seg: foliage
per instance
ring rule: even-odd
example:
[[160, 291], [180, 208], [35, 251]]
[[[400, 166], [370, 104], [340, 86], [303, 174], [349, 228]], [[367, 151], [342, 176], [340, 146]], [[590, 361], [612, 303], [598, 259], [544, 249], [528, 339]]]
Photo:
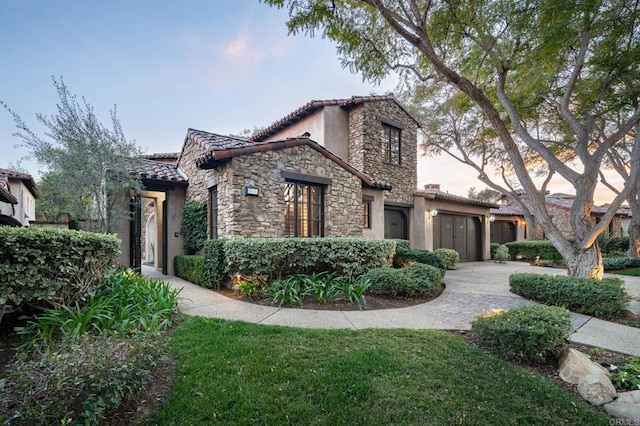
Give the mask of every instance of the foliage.
[[422, 297], [430, 294], [439, 287], [444, 274], [443, 270], [433, 266], [421, 263], [415, 263], [399, 269], [387, 267], [371, 269], [363, 277], [370, 282], [368, 293], [372, 294], [389, 295], [395, 297]]
[[500, 245], [499, 243], [490, 243], [490, 255], [491, 259], [495, 259], [495, 253], [497, 249]]
[[366, 305], [366, 299], [365, 294], [371, 286], [371, 281], [365, 276], [361, 276], [357, 278], [347, 277], [339, 277], [337, 284], [340, 290], [338, 294], [342, 294], [349, 303], [357, 303], [360, 310], [362, 310], [362, 305]]
[[37, 220], [52, 221], [57, 221], [61, 213], [68, 213], [73, 211], [71, 199], [70, 195], [64, 186], [59, 185], [64, 182], [64, 176], [59, 176], [59, 172], [50, 171], [43, 174], [37, 184], [38, 186], [39, 197], [35, 201], [35, 212]]
[[236, 276], [240, 278], [236, 282], [234, 277], [234, 283], [232, 287], [233, 290], [249, 297], [258, 297], [262, 296], [265, 291], [265, 281], [257, 277], [245, 276]]
[[7, 369], [0, 398], [0, 421], [8, 425], [99, 424], [107, 409], [118, 406], [123, 399], [142, 391], [163, 350], [156, 340], [138, 334], [134, 340], [112, 335], [85, 336], [72, 343], [62, 344], [53, 349], [31, 355], [22, 352]]
[[55, 306], [72, 304], [100, 286], [107, 275], [117, 264], [120, 247], [120, 242], [115, 236], [90, 233], [80, 231], [27, 227], [18, 228], [0, 227], [0, 306], [6, 303], [17, 305], [24, 303], [44, 303]]
[[[261, 276], [268, 281], [297, 274], [307, 274], [325, 272], [338, 276], [361, 275], [370, 269], [391, 264], [396, 245], [394, 241], [377, 239], [357, 238], [251, 238], [247, 239], [226, 240], [221, 244], [224, 255], [225, 269], [223, 273], [218, 270], [214, 273], [231, 275], [237, 274]], [[205, 267], [209, 260], [205, 249]], [[211, 260], [218, 266], [219, 262]]]
[[52, 79], [59, 98], [56, 114], [49, 116], [42, 114], [36, 114], [37, 121], [47, 129], [44, 137], [38, 135], [15, 113], [4, 104], [5, 108], [12, 114], [19, 132], [14, 135], [22, 139], [22, 144], [37, 161], [50, 173], [45, 175], [49, 184], [43, 189], [56, 188], [51, 194], [44, 193], [44, 198], [56, 197], [59, 193], [68, 204], [61, 206], [77, 219], [86, 219], [89, 230], [100, 232], [112, 232], [117, 221], [128, 219], [128, 208], [122, 209], [128, 189], [141, 190], [140, 176], [131, 172], [138, 169], [141, 161], [138, 157], [140, 150], [133, 141], [127, 141], [115, 108], [111, 112], [111, 130], [99, 121], [92, 106], [83, 98], [80, 102], [76, 96], [71, 94], [62, 79]]
[[393, 258], [393, 267], [399, 268], [407, 265], [411, 263], [421, 263], [437, 267], [442, 270], [446, 270], [446, 265], [443, 259], [435, 253], [430, 251], [410, 248], [398, 247]]
[[467, 196], [469, 199], [482, 201], [487, 202], [496, 202], [500, 196], [502, 192], [486, 188], [482, 190], [477, 191], [475, 187], [471, 187], [468, 191]]
[[509, 250], [507, 246], [503, 244], [500, 244], [497, 248], [493, 257], [496, 262], [504, 263], [512, 258], [510, 258]]
[[431, 330], [388, 329], [318, 330], [198, 318], [190, 318], [180, 325], [170, 336], [171, 352], [181, 366], [170, 395], [149, 424], [216, 424], [410, 425], [443, 425], [464, 424], [482, 426], [510, 423], [527, 425], [570, 424], [609, 425], [610, 418], [583, 400], [536, 373], [505, 362], [470, 345], [453, 333]]
[[633, 268], [621, 270], [617, 270], [613, 272], [616, 274], [632, 276], [640, 276], [640, 267], [638, 268]]
[[226, 262], [224, 246], [225, 246], [226, 240], [215, 239], [217, 240], [206, 240], [203, 247], [204, 265], [204, 279], [201, 285], [206, 288], [219, 288], [227, 283], [230, 275]]
[[624, 282], [618, 278], [605, 278], [600, 281], [592, 279], [568, 276], [556, 276], [540, 274], [519, 273], [510, 275], [509, 281], [511, 291], [523, 297], [550, 305], [561, 306], [574, 312], [601, 317], [618, 314], [624, 309], [624, 300], [627, 294], [623, 286]]
[[615, 271], [627, 269], [640, 267], [640, 259], [635, 258], [623, 257], [608, 258], [604, 257], [603, 260], [604, 269], [607, 271]]
[[566, 338], [571, 328], [571, 313], [565, 308], [535, 305], [533, 306], [522, 306], [500, 313], [478, 317], [472, 324], [472, 332], [488, 343], [500, 353], [509, 357], [519, 358], [535, 362], [544, 362], [561, 354], [567, 343]]
[[202, 250], [204, 243], [207, 239], [207, 221], [208, 215], [206, 202], [190, 201], [184, 205], [181, 227], [181, 233], [183, 236], [183, 245], [185, 254], [190, 255], [196, 254]]
[[284, 304], [289, 305], [298, 305], [302, 306], [305, 295], [304, 282], [304, 275], [294, 275], [283, 279], [276, 280], [268, 286], [266, 290], [267, 294], [271, 294], [274, 302], [279, 304], [280, 306]]
[[[638, 158], [640, 136], [637, 131], [630, 144], [623, 141], [640, 121], [639, 32], [640, 9], [634, 0], [621, 0], [612, 2], [584, 0], [569, 3], [558, 0], [513, 3], [498, 1], [382, 1], [264, 0], [271, 5], [288, 8], [290, 18], [287, 25], [291, 33], [302, 33], [313, 36], [316, 31], [335, 43], [343, 65], [376, 83], [394, 71], [401, 73], [404, 98], [412, 104], [412, 112], [424, 123], [426, 147], [433, 154], [445, 152], [473, 169], [484, 184], [511, 197], [524, 212], [527, 222], [533, 225], [533, 217], [563, 256], [570, 274], [599, 278], [603, 275], [597, 246], [592, 243], [624, 200], [636, 188], [640, 173], [634, 166], [624, 181], [624, 188], [607, 209], [604, 222], [594, 223], [589, 214], [605, 158], [625, 143], [632, 158]], [[566, 238], [554, 222], [544, 200], [545, 189], [552, 177], [560, 178], [573, 187], [576, 196], [571, 209], [572, 241]], [[526, 204], [518, 199], [519, 188], [529, 196]]]
[[120, 271], [111, 275], [105, 284], [95, 293], [71, 306], [62, 306], [56, 310], [49, 310], [28, 323], [23, 333], [29, 336], [28, 346], [42, 344], [46, 346], [53, 344], [58, 340], [75, 343], [79, 342], [87, 333], [110, 334], [119, 334], [123, 335], [140, 332], [155, 336], [175, 323], [178, 314], [177, 299], [179, 291], [171, 289], [169, 285], [162, 281], [151, 280], [137, 274], [124, 271]]
[[175, 275], [190, 282], [201, 286], [206, 287], [204, 263], [204, 256], [200, 255], [183, 255], [174, 257], [174, 261]]
[[441, 259], [446, 266], [447, 269], [455, 269], [460, 260], [459, 253], [455, 250], [444, 248], [439, 248], [434, 251], [437, 257]]
[[321, 303], [326, 303], [329, 299], [333, 298], [339, 294], [341, 290], [340, 286], [336, 284], [335, 278], [331, 275], [324, 272], [314, 273], [310, 275], [302, 277], [305, 294], [312, 296]]
[[509, 250], [511, 259], [534, 261], [538, 258], [544, 260], [556, 262], [562, 262], [563, 258], [551, 242], [547, 240], [532, 240], [528, 241], [520, 241], [510, 242], [506, 244]]
[[640, 358], [632, 357], [625, 364], [618, 366], [611, 366], [610, 368], [612, 381], [618, 389], [623, 389], [633, 391], [640, 390]]

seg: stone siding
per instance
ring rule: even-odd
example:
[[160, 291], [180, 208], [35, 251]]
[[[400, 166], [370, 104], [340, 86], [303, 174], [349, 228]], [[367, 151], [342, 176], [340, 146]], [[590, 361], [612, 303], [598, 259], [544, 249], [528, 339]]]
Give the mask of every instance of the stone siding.
[[[392, 184], [392, 191], [385, 191], [385, 200], [388, 201], [412, 204], [414, 200], [413, 196], [417, 188], [417, 125], [395, 102], [389, 101], [363, 103], [349, 112], [349, 163], [366, 174], [375, 178], [386, 181]], [[399, 165], [384, 162], [382, 158], [383, 128], [381, 119], [388, 119], [402, 124], [400, 153], [401, 157]]]
[[[282, 237], [284, 232], [284, 212], [285, 208], [284, 191], [286, 184], [285, 179], [281, 177], [281, 170], [328, 178], [332, 180], [331, 185], [326, 185], [324, 193], [324, 236], [331, 237], [362, 236], [361, 214], [362, 192], [362, 184], [358, 178], [308, 146], [300, 146], [281, 150], [258, 153], [233, 158], [228, 168], [228, 178], [221, 179], [218, 189], [219, 199], [219, 238], [244, 237]], [[244, 185], [259, 187], [260, 196], [244, 196]]]
[[188, 139], [183, 148], [181, 156], [178, 161], [177, 166], [188, 178], [188, 185], [186, 193], [186, 201], [195, 201], [208, 202], [208, 192], [206, 187], [206, 183], [215, 177], [216, 173], [212, 170], [205, 170], [197, 168], [195, 161], [207, 151], [196, 143]]

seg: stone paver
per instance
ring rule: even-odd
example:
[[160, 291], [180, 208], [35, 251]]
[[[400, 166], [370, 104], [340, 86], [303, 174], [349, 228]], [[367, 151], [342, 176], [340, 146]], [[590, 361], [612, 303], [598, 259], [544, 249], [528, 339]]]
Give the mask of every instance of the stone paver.
[[[459, 330], [469, 330], [474, 318], [485, 311], [493, 309], [508, 309], [521, 305], [533, 303], [509, 292], [508, 276], [517, 272], [527, 272], [557, 274], [565, 274], [564, 270], [537, 267], [517, 262], [502, 264], [487, 262], [461, 263], [457, 270], [447, 271], [444, 281], [446, 288], [441, 296], [430, 302], [406, 308], [369, 311], [320, 311], [303, 309], [268, 307], [234, 300], [172, 276], [165, 276], [151, 268], [145, 267], [143, 273], [167, 281], [175, 288], [181, 289], [180, 311], [188, 315], [245, 321], [256, 323], [308, 328], [349, 329], [378, 328], [401, 328]], [[600, 347], [640, 357], [640, 330], [574, 313], [572, 317], [573, 334], [568, 338], [576, 342]], [[624, 277], [627, 290], [633, 297], [640, 297], [640, 277]]]

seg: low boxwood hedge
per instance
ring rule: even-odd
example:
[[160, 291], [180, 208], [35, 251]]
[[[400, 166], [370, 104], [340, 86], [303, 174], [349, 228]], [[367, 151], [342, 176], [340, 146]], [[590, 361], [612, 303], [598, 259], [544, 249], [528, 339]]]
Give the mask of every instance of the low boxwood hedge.
[[623, 257], [617, 257], [609, 258], [605, 257], [603, 260], [604, 271], [614, 271], [640, 267], [640, 259], [635, 258]]
[[399, 268], [411, 263], [420, 263], [434, 266], [442, 270], [446, 270], [446, 265], [442, 258], [435, 253], [427, 250], [408, 248], [404, 247], [397, 247], [393, 260], [393, 267]]
[[421, 263], [415, 263], [402, 268], [394, 268], [386, 267], [373, 269], [369, 271], [364, 275], [364, 279], [371, 283], [367, 293], [372, 294], [408, 297], [420, 297], [429, 295], [439, 286], [444, 275], [444, 270], [433, 266]]
[[535, 261], [537, 257], [540, 260], [551, 261], [559, 263], [563, 262], [563, 258], [550, 241], [546, 240], [533, 240], [529, 241], [519, 241], [507, 243], [506, 245], [509, 249], [511, 259], [519, 260], [520, 259], [531, 261]]
[[447, 269], [455, 269], [458, 263], [459, 263], [460, 257], [458, 252], [452, 249], [443, 248], [439, 248], [434, 251], [437, 257], [441, 259], [445, 265]]
[[26, 302], [41, 302], [51, 305], [70, 305], [102, 284], [107, 275], [117, 266], [121, 242], [116, 236], [79, 231], [29, 227], [0, 227], [0, 307], [6, 303], [16, 305]]
[[180, 256], [176, 256], [174, 259], [175, 275], [190, 282], [201, 286], [206, 287], [206, 282], [204, 266], [204, 256], [198, 255], [184, 255]]
[[566, 337], [571, 330], [571, 315], [568, 310], [560, 307], [535, 305], [537, 306], [522, 306], [506, 311], [490, 315], [478, 317], [472, 324], [472, 332], [486, 342], [495, 350], [501, 354], [513, 358], [519, 358], [535, 362], [544, 362], [558, 357], [567, 345]]
[[599, 281], [593, 279], [568, 276], [556, 276], [541, 274], [520, 273], [511, 275], [509, 279], [511, 291], [526, 298], [550, 305], [561, 306], [575, 312], [598, 317], [604, 317], [620, 313], [624, 308], [624, 300], [627, 294], [623, 286], [623, 280], [616, 278], [605, 278]]

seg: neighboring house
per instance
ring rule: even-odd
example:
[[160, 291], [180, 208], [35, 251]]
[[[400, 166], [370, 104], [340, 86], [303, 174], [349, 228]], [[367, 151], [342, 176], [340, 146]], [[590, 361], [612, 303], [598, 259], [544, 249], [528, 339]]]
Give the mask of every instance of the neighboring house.
[[19, 226], [29, 226], [29, 222], [35, 220], [35, 201], [39, 195], [35, 181], [31, 175], [24, 173], [6, 169], [0, 168], [0, 225]]
[[[207, 202], [209, 211], [208, 233], [210, 238], [259, 237], [357, 237], [409, 239], [414, 247], [433, 250], [442, 247], [459, 250], [462, 261], [489, 259], [489, 209], [498, 205], [450, 195], [440, 190], [438, 184], [417, 191], [417, 130], [420, 124], [391, 96], [362, 96], [336, 100], [312, 101], [249, 138], [223, 135], [189, 128], [173, 170], [187, 178], [185, 200]], [[146, 157], [148, 162], [169, 167], [164, 153]]]
[[[502, 243], [523, 240], [530, 237], [532, 231], [528, 229], [521, 209], [504, 194], [499, 200], [501, 206], [497, 209], [491, 209], [492, 220], [491, 225], [491, 242]], [[571, 210], [575, 199], [575, 195], [559, 193], [545, 195], [545, 203], [552, 220], [565, 237], [572, 238], [573, 232], [570, 221]], [[628, 214], [624, 209], [620, 209], [609, 224], [608, 231], [611, 236], [621, 236], [623, 232], [622, 221]], [[600, 222], [608, 207], [604, 206], [594, 206], [591, 211], [591, 217], [595, 223]], [[528, 206], [528, 196], [521, 189], [518, 193], [522, 201]], [[542, 232], [539, 228], [537, 232], [542, 236]]]

